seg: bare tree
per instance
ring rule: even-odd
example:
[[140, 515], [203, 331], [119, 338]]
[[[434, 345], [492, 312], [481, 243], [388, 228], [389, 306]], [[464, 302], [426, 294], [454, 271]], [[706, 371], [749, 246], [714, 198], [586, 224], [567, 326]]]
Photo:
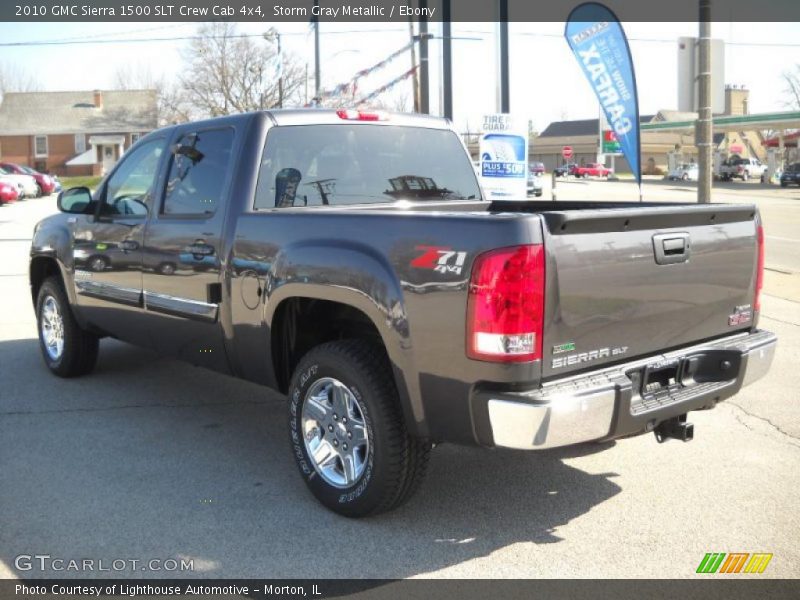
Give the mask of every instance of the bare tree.
[[0, 63], [0, 99], [6, 92], [25, 92], [40, 91], [42, 86], [39, 80], [29, 72], [15, 65], [4, 63]]
[[786, 97], [785, 105], [789, 108], [796, 110], [800, 110], [800, 64], [796, 64], [793, 70], [787, 70], [783, 72], [782, 77], [784, 80], [786, 86], [784, 90], [784, 94]]
[[180, 82], [187, 103], [195, 108], [201, 115], [216, 116], [278, 106], [279, 100], [279, 75], [283, 77], [283, 106], [298, 105], [305, 76], [304, 69], [293, 56], [283, 51], [281, 69], [277, 64], [278, 57], [276, 45], [267, 39], [240, 36], [235, 24], [228, 22], [206, 23], [200, 27], [197, 38], [191, 41], [187, 50], [183, 53], [184, 67]]
[[127, 64], [117, 68], [113, 75], [113, 89], [122, 90], [155, 90], [157, 95], [157, 102], [158, 122], [159, 126], [189, 121], [193, 115], [187, 104], [184, 91], [178, 84], [169, 82], [165, 76], [155, 76], [149, 66], [141, 64]]

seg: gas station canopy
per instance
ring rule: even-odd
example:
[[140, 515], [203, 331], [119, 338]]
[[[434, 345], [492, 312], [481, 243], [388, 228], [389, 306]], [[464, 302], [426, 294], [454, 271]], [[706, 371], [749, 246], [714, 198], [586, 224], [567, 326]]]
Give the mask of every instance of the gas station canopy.
[[[713, 118], [713, 129], [714, 133], [735, 132], [745, 129], [752, 130], [785, 130], [800, 129], [800, 111], [781, 112], [744, 115], [721, 116]], [[660, 121], [641, 124], [642, 131], [669, 131], [687, 133], [694, 133], [696, 120], [685, 120], [681, 121]]]

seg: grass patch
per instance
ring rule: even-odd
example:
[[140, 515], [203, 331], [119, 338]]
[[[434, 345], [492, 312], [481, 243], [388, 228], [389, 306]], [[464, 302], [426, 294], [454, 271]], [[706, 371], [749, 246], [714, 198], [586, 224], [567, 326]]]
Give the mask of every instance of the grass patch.
[[77, 176], [75, 177], [61, 177], [60, 180], [64, 190], [74, 187], [87, 187], [94, 191], [103, 177], [97, 176]]

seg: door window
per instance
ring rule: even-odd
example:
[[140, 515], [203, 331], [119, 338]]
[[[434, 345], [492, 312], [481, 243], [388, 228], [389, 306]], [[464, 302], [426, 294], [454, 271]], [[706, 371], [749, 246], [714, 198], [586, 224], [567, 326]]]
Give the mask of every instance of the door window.
[[163, 208], [163, 214], [168, 215], [196, 216], [213, 215], [221, 201], [231, 162], [231, 155], [234, 138], [234, 130], [229, 128], [187, 133], [172, 148], [173, 157], [166, 185]]
[[104, 202], [101, 206], [101, 214], [112, 216], [145, 216], [147, 212], [147, 207], [151, 200], [152, 192], [157, 175], [161, 157], [164, 150], [164, 141], [156, 139], [146, 143], [127, 154], [112, 175], [106, 186]]

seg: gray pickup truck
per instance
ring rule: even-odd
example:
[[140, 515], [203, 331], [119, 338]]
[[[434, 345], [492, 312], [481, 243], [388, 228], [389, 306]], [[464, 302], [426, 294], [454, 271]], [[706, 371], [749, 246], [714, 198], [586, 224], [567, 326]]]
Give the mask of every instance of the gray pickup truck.
[[389, 511], [409, 498], [422, 481], [432, 446], [443, 442], [535, 450], [654, 432], [659, 439], [692, 439], [688, 411], [712, 408], [767, 372], [776, 346], [775, 335], [757, 328], [763, 265], [763, 234], [755, 206], [484, 200], [465, 147], [449, 122], [429, 117], [356, 111], [293, 110], [251, 113], [173, 126], [150, 133], [130, 148], [94, 192], [76, 187], [59, 195], [60, 212], [36, 225], [31, 248], [30, 281], [45, 365], [59, 377], [87, 375], [95, 366], [99, 339], [107, 335], [277, 390], [288, 396], [287, 421], [291, 453], [310, 490], [328, 508], [350, 517]]

